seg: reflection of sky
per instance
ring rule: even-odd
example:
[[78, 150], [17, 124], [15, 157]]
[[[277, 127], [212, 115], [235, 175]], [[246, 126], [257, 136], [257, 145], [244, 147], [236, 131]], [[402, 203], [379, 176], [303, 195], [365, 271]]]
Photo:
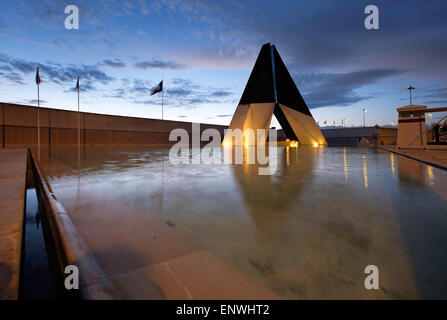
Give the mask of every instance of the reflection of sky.
[[[228, 124], [244, 87], [261, 45], [269, 41], [276, 45], [318, 122], [339, 125], [344, 117], [349, 125], [361, 125], [363, 117], [361, 109], [367, 107], [366, 124], [388, 125], [397, 118], [396, 108], [408, 103], [408, 94], [405, 89], [410, 83], [415, 87], [414, 102], [436, 107], [445, 105], [447, 98], [446, 60], [447, 3], [443, 1], [375, 1], [380, 10], [380, 31], [366, 31], [363, 26], [365, 3], [357, 1], [280, 1], [257, 1], [253, 2], [173, 0], [145, 1], [76, 1], [80, 11], [80, 30], [67, 31], [64, 27], [66, 1], [47, 0], [35, 2], [5, 0], [0, 5], [0, 95], [2, 101], [35, 104], [34, 72], [37, 64], [41, 65], [41, 97], [45, 106], [75, 110], [76, 98], [72, 90], [78, 75], [85, 90], [81, 97], [81, 108], [86, 111], [158, 118], [161, 114], [161, 95], [150, 96], [150, 89], [165, 77], [165, 117], [171, 119]], [[442, 115], [434, 114], [433, 122]]]
[[[214, 164], [172, 164], [169, 159], [169, 149], [143, 148], [87, 148], [83, 150], [81, 176], [76, 169], [76, 148], [55, 148], [51, 150], [51, 161], [41, 161], [42, 170], [47, 176], [56, 197], [66, 209], [76, 228], [88, 245], [121, 248], [121, 260], [126, 261], [135, 251], [135, 243], [148, 252], [136, 230], [145, 230], [148, 216], [154, 216], [247, 275], [285, 298], [356, 298], [392, 298], [396, 299], [443, 298], [447, 296], [447, 278], [445, 271], [447, 264], [447, 217], [445, 213], [447, 172], [408, 158], [366, 148], [288, 148], [278, 147], [278, 170], [271, 176], [258, 175], [259, 163], [234, 165]], [[380, 290], [365, 290], [363, 269], [370, 264], [378, 266], [380, 271]], [[115, 257], [109, 252], [101, 252], [101, 258]]]

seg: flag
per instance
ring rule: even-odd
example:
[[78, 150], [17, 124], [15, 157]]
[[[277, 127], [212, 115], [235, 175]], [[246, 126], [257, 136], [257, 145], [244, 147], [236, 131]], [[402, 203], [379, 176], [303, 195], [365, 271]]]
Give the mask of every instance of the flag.
[[328, 120], [324, 121], [324, 124], [328, 123], [327, 122], [327, 121]]
[[79, 77], [77, 78], [76, 89], [80, 90], [79, 89], [80, 87], [79, 84]]
[[39, 84], [41, 82], [39, 74], [39, 67], [37, 67], [36, 78], [36, 84]]
[[163, 89], [163, 81], [161, 81], [158, 85], [158, 86], [154, 88], [151, 94], [152, 95], [153, 95], [157, 93], [162, 91]]

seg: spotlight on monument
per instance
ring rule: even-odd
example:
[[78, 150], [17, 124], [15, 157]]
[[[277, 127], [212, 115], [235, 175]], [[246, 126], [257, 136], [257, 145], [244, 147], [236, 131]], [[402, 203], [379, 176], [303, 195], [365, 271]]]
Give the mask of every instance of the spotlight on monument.
[[[319, 127], [313, 117], [294, 81], [274, 45], [268, 43], [263, 45], [251, 73], [241, 98], [230, 123], [229, 128], [233, 131], [237, 129], [244, 131], [247, 129], [251, 129], [255, 131], [259, 129], [267, 131], [270, 125], [273, 114], [283, 129], [286, 136], [290, 141], [299, 141], [300, 145], [312, 146], [314, 138], [322, 145], [328, 145]], [[223, 141], [224, 145], [233, 143], [231, 134], [227, 131]], [[252, 141], [256, 144], [261, 144], [265, 141]], [[236, 144], [241, 142], [236, 140]]]

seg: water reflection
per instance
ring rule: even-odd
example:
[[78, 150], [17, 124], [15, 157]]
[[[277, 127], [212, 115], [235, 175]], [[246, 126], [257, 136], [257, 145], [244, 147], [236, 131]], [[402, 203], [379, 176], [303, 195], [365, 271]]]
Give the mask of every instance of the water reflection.
[[[446, 198], [445, 188], [447, 184], [446, 172], [405, 157], [397, 157], [399, 175], [400, 193], [399, 199], [394, 199], [393, 204], [397, 215], [401, 221], [400, 226], [411, 261], [415, 279], [421, 296], [425, 298], [446, 298], [447, 278], [445, 271], [447, 267], [447, 255], [446, 246], [447, 242], [446, 205], [445, 201], [439, 201], [439, 196]], [[412, 207], [412, 211], [402, 210], [402, 201], [406, 202]], [[435, 174], [442, 177], [440, 184], [436, 185], [434, 181]]]
[[391, 169], [393, 178], [395, 178], [396, 174], [395, 176], [395, 166], [394, 153], [390, 152], [389, 151], [391, 162]]
[[[146, 148], [87, 148], [81, 155], [80, 170], [77, 170], [77, 154], [69, 150], [52, 150], [52, 158], [41, 160], [54, 191], [67, 209], [87, 243], [107, 243], [111, 241], [130, 246], [144, 230], [149, 216], [155, 216], [252, 278], [286, 298], [394, 298], [447, 297], [445, 277], [441, 271], [447, 267], [447, 216], [444, 209], [446, 202], [441, 196], [447, 177], [445, 172], [408, 159], [366, 149], [346, 148], [287, 148], [278, 148], [277, 170], [270, 176], [258, 175], [259, 164], [245, 151], [244, 164], [174, 165], [168, 159], [168, 149]], [[364, 289], [364, 267], [370, 264], [378, 265], [380, 272], [380, 290], [368, 291]], [[107, 216], [105, 222], [93, 229], [91, 221], [99, 221]], [[101, 210], [92, 212], [94, 202], [102, 205]], [[117, 223], [120, 227], [119, 232], [113, 229]]]
[[363, 167], [362, 165], [363, 170], [363, 174], [364, 184], [365, 189], [368, 189], [368, 179], [367, 168], [366, 155], [362, 155], [362, 159]]
[[345, 182], [348, 182], [348, 172], [347, 157], [346, 148], [343, 148], [343, 162], [345, 178]]

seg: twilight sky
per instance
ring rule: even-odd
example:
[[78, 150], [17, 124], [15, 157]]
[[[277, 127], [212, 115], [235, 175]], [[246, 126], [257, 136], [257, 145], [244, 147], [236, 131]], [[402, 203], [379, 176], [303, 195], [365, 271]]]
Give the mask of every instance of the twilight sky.
[[[150, 96], [151, 89], [164, 77], [164, 113], [166, 119], [211, 123], [228, 124], [239, 100], [262, 44], [269, 42], [275, 44], [316, 120], [339, 125], [344, 117], [348, 126], [363, 124], [362, 108], [367, 107], [367, 125], [388, 125], [397, 119], [396, 108], [409, 103], [407, 87], [411, 84], [416, 87], [413, 103], [434, 107], [447, 106], [447, 0], [410, 1], [314, 0], [289, 1], [181, 0], [137, 0], [133, 1], [49, 0], [33, 1], [1, 0], [0, 8], [0, 101], [36, 105], [35, 67], [40, 66], [42, 83], [40, 87], [42, 106], [74, 110], [78, 107], [74, 88], [77, 76], [81, 76], [81, 111], [155, 118], [161, 118], [161, 94]], [[371, 3], [379, 7], [380, 13], [380, 30], [366, 30], [364, 26], [364, 8]], [[79, 30], [66, 30], [64, 9], [69, 3], [79, 7]], [[271, 124], [279, 127], [275, 118]], [[442, 115], [434, 114], [433, 121]]]

